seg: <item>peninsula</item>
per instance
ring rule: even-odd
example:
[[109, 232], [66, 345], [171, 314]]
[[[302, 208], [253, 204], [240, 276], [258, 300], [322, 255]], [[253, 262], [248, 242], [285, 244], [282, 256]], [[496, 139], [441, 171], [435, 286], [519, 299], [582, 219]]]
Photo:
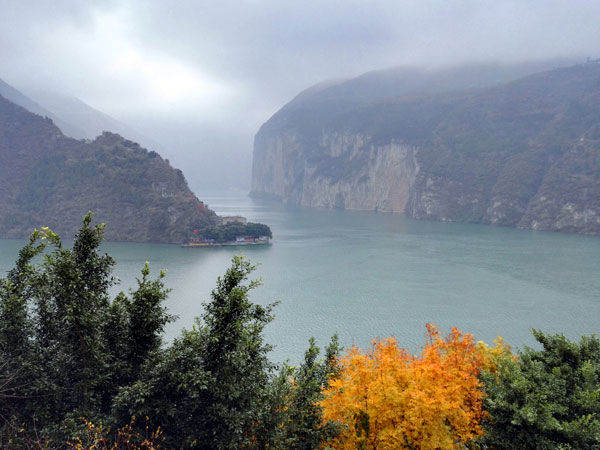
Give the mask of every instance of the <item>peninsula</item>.
[[198, 237], [199, 230], [205, 238], [220, 244], [239, 237], [248, 238], [272, 237], [267, 225], [246, 223], [242, 224], [228, 218], [221, 218], [192, 193], [181, 170], [172, 167], [168, 160], [115, 133], [104, 132], [94, 140], [78, 140], [65, 136], [51, 119], [35, 114], [0, 96], [0, 238], [27, 238], [34, 228], [46, 226], [65, 237], [73, 237], [81, 224], [81, 220], [91, 209], [99, 221], [106, 223], [105, 238], [111, 241], [145, 242], [182, 244]]

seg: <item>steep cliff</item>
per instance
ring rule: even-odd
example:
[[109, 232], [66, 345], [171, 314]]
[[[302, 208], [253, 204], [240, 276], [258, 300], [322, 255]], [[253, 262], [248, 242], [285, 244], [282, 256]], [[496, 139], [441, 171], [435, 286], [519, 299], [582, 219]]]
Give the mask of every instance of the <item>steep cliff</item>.
[[442, 92], [435, 88], [429, 93], [414, 94], [388, 88], [393, 96], [384, 99], [381, 88], [370, 97], [366, 91], [362, 96], [350, 95], [356, 80], [315, 88], [303, 93], [273, 116], [259, 131], [255, 140], [252, 186], [252, 195], [270, 195], [287, 202], [306, 206], [401, 212], [413, 218], [469, 222], [591, 234], [600, 234], [600, 63], [588, 63], [539, 73], [490, 87]]
[[353, 134], [323, 133], [319, 145], [323, 150], [319, 158], [303, 158], [300, 145], [290, 136], [269, 140], [264, 144], [267, 152], [255, 152], [253, 186], [253, 193], [265, 193], [283, 200], [305, 206], [362, 210], [389, 211], [404, 211], [407, 202], [418, 171], [414, 147], [392, 141], [381, 145], [374, 144], [368, 136]]
[[147, 242], [182, 242], [189, 238], [195, 228], [216, 224], [216, 215], [199, 201], [189, 189], [181, 171], [173, 168], [155, 152], [149, 152], [133, 142], [111, 133], [104, 133], [90, 143], [65, 137], [51, 120], [31, 113], [0, 96], [0, 238], [24, 238], [36, 227], [47, 226], [65, 236], [71, 236], [79, 227], [83, 217], [90, 209], [96, 213], [96, 219], [107, 223], [106, 236], [108, 240]]

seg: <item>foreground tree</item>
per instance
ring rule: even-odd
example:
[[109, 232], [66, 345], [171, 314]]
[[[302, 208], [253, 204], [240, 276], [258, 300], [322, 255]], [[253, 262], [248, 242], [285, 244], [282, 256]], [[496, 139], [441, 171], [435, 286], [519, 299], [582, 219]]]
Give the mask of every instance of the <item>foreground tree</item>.
[[320, 402], [324, 397], [324, 392], [328, 387], [331, 380], [336, 378], [338, 374], [338, 356], [341, 350], [335, 334], [326, 349], [324, 358], [319, 358], [320, 350], [313, 337], [309, 341], [309, 347], [305, 353], [304, 359], [298, 367], [291, 367], [285, 364], [272, 384], [269, 412], [265, 416], [264, 429], [257, 433], [256, 448], [265, 448], [299, 450], [317, 450], [326, 442], [339, 434], [339, 427], [337, 423], [324, 420], [322, 407]]
[[365, 353], [354, 346], [340, 361], [341, 369], [339, 377], [331, 381], [330, 387], [324, 392], [326, 397], [321, 403], [324, 409], [324, 419], [339, 422], [345, 430], [328, 444], [334, 449], [460, 449], [484, 432], [479, 424], [485, 415], [482, 406], [482, 393], [478, 375], [484, 364], [485, 353], [475, 344], [471, 335], [464, 335], [455, 329], [444, 339], [435, 327], [428, 326], [428, 341], [420, 356], [411, 356], [406, 350], [399, 348], [397, 341], [392, 338], [375, 341], [371, 349]]
[[231, 267], [218, 282], [211, 295], [212, 300], [204, 304], [205, 312], [191, 331], [186, 331], [167, 349], [156, 353], [146, 364], [138, 382], [122, 391], [117, 400], [117, 409], [123, 419], [130, 416], [149, 416], [169, 432], [169, 443], [173, 445], [194, 446], [207, 449], [247, 448], [252, 446], [262, 419], [261, 415], [267, 406], [272, 372], [274, 367], [267, 357], [271, 347], [265, 343], [262, 332], [264, 328], [272, 319], [272, 304], [265, 307], [249, 302], [248, 292], [260, 283], [254, 281], [246, 282], [254, 267], [241, 256], [235, 256]]
[[[296, 368], [285, 366], [278, 372], [268, 358], [270, 348], [263, 338], [264, 327], [272, 320], [272, 305], [262, 306], [249, 301], [249, 292], [260, 283], [247, 280], [254, 267], [241, 256], [234, 257], [232, 266], [218, 281], [202, 316], [191, 330], [185, 331], [170, 346], [162, 347], [162, 335], [165, 325], [173, 319], [162, 305], [168, 292], [163, 283], [163, 273], [155, 280], [150, 279], [148, 264], [144, 267], [136, 289], [128, 295], [121, 293], [111, 300], [108, 290], [116, 283], [112, 276], [113, 258], [99, 251], [104, 225], [92, 226], [89, 214], [84, 220], [71, 249], [64, 248], [61, 239], [49, 229], [37, 230], [20, 253], [14, 269], [0, 283], [0, 448], [61, 448], [68, 442], [76, 448], [93, 448], [135, 443], [152, 448], [164, 441], [168, 448], [195, 447], [203, 449], [288, 448], [317, 449], [331, 427], [321, 425], [321, 408], [315, 404], [335, 367], [336, 341], [328, 347], [325, 360], [316, 360], [319, 350], [312, 340], [303, 364]], [[147, 417], [145, 421], [133, 420], [132, 416]]]
[[[14, 433], [17, 428], [22, 437], [34, 432], [51, 441], [65, 441], [79, 426], [81, 416], [94, 419], [108, 416], [118, 386], [135, 379], [138, 362], [160, 347], [163, 327], [170, 319], [161, 304], [167, 294], [161, 280], [149, 281], [147, 267], [132, 298], [121, 293], [113, 303], [109, 298], [109, 289], [116, 282], [112, 276], [113, 258], [99, 251], [104, 225], [91, 226], [92, 215], [87, 214], [70, 250], [64, 248], [61, 239], [48, 228], [33, 232], [29, 242], [21, 251], [15, 267], [0, 283], [0, 346], [5, 356], [4, 366], [14, 378], [1, 404], [0, 444], [18, 438]], [[144, 345], [132, 337], [144, 331]], [[144, 327], [139, 326], [140, 317], [152, 318]]]
[[519, 354], [519, 359], [507, 358], [500, 360], [496, 371], [482, 373], [482, 379], [485, 383], [485, 407], [489, 414], [489, 419], [485, 424], [486, 433], [482, 441], [486, 448], [497, 449], [527, 448], [532, 449], [600, 449], [600, 340], [595, 337], [582, 337], [579, 343], [569, 341], [562, 335], [547, 335], [535, 330], [533, 335], [542, 346], [541, 351], [527, 348]]

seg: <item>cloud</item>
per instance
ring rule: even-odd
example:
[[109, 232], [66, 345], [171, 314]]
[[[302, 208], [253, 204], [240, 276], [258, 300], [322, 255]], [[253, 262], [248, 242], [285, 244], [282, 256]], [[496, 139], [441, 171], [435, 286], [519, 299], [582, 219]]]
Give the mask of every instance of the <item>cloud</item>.
[[[3, 18], [0, 28], [0, 78], [18, 87], [45, 88], [71, 94], [120, 119], [142, 125], [163, 119], [174, 127], [170, 134], [177, 134], [177, 122], [186, 132], [227, 129], [226, 135], [207, 139], [222, 146], [213, 151], [250, 154], [253, 134], [269, 116], [301, 90], [324, 79], [353, 76], [373, 69], [402, 65], [438, 67], [481, 61], [513, 61], [562, 57], [598, 57], [600, 2], [589, 0], [445, 0], [268, 0], [222, 0], [218, 2], [139, 0], [71, 0], [39, 1], [0, 0]], [[174, 153], [199, 150], [180, 147]], [[200, 134], [187, 141], [202, 142]]]

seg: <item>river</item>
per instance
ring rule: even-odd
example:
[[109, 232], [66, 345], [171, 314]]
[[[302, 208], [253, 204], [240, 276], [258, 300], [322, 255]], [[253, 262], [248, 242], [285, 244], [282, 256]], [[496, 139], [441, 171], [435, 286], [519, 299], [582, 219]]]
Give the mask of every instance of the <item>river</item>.
[[[475, 225], [410, 220], [400, 215], [332, 210], [318, 210], [285, 206], [276, 202], [250, 199], [242, 192], [208, 192], [200, 198], [219, 214], [243, 216], [270, 225], [274, 235], [273, 246], [243, 249], [243, 253], [258, 267], [254, 275], [263, 279], [263, 285], [252, 291], [251, 300], [263, 304], [280, 301], [275, 310], [276, 319], [266, 328], [266, 339], [275, 346], [271, 356], [274, 361], [299, 362], [311, 335], [323, 346], [334, 332], [338, 333], [342, 344], [366, 346], [375, 337], [396, 336], [404, 346], [415, 352], [424, 341], [425, 324], [431, 322], [446, 331], [455, 326], [488, 342], [501, 335], [512, 346], [534, 345], [531, 328], [563, 333], [573, 339], [600, 331], [600, 238]], [[167, 328], [167, 339], [173, 339], [183, 327], [189, 328], [202, 310], [202, 301], [208, 300], [217, 276], [224, 273], [237, 249], [231, 248], [207, 249], [187, 249], [172, 245], [105, 243], [102, 248], [117, 260], [115, 272], [121, 282], [119, 289], [126, 290], [132, 287], [145, 261], [149, 261], [154, 273], [166, 268], [166, 284], [172, 289], [166, 306], [180, 318]], [[0, 270], [3, 274], [11, 267], [24, 241], [0, 240]]]

